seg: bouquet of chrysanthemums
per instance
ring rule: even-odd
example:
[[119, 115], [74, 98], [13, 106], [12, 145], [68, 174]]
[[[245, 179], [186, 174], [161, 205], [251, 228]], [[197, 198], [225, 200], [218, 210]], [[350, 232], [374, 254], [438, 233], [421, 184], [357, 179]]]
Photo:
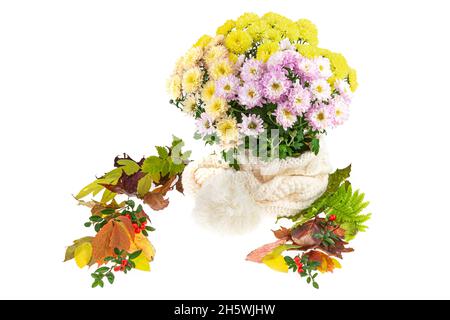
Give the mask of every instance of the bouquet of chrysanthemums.
[[[257, 149], [248, 142], [250, 137], [260, 137], [258, 146], [260, 151], [262, 145], [269, 154], [276, 151], [279, 158], [297, 157], [306, 151], [319, 152], [320, 137], [329, 129], [342, 124], [347, 120], [353, 91], [357, 88], [356, 73], [347, 63], [343, 55], [318, 47], [317, 28], [308, 20], [302, 19], [295, 22], [274, 12], [260, 16], [246, 12], [235, 21], [229, 20], [218, 29], [215, 38], [205, 35], [198, 40], [177, 63], [169, 84], [170, 93], [174, 104], [196, 119], [197, 129], [197, 137], [205, 139], [209, 143], [218, 143], [224, 155], [230, 155], [230, 150], [234, 151], [238, 146], [250, 150], [255, 154]], [[234, 157], [227, 156], [228, 160], [235, 160]]]

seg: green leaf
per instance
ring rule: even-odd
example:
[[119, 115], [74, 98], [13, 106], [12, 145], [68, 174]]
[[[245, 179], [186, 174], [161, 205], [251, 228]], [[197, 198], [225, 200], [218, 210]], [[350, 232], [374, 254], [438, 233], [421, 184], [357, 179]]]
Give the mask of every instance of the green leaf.
[[319, 286], [317, 282], [313, 282], [313, 286], [315, 289], [319, 289]]
[[92, 223], [91, 222], [88, 222], [84, 223], [84, 226], [88, 228], [89, 227], [91, 227]]
[[159, 182], [161, 172], [163, 164], [163, 160], [156, 156], [150, 156], [144, 160], [144, 162], [142, 166], [142, 172], [147, 173], [148, 173], [155, 182]]
[[141, 232], [144, 236], [148, 237], [148, 234], [146, 230], [142, 230]]
[[116, 212], [115, 211], [115, 210], [111, 208], [108, 208], [103, 210], [102, 209], [101, 214], [106, 215], [110, 215]]
[[308, 277], [306, 281], [307, 281], [307, 282], [309, 285], [312, 280], [311, 277]]
[[125, 174], [129, 176], [134, 174], [140, 170], [141, 169], [139, 165], [135, 161], [128, 159], [120, 159], [122, 160], [118, 160], [117, 163], [122, 166], [121, 167], [125, 173]]
[[79, 200], [87, 196], [92, 193], [94, 195], [99, 193], [104, 187], [98, 184], [97, 180], [84, 187], [75, 197], [78, 201]]
[[105, 204], [114, 199], [117, 194], [107, 189], [104, 190], [100, 203]]
[[202, 139], [202, 135], [198, 132], [195, 132], [194, 137], [195, 140], [201, 140]]
[[168, 159], [167, 158], [169, 155], [168, 151], [166, 147], [158, 146], [155, 147], [160, 158], [164, 159]]
[[105, 266], [106, 267], [101, 267], [96, 270], [97, 273], [104, 273], [110, 270], [110, 268]]
[[122, 252], [122, 251], [117, 248], [114, 248], [114, 253], [118, 256], [120, 256]]
[[156, 230], [154, 227], [150, 226], [146, 226], [145, 230], [152, 232]]
[[97, 222], [104, 221], [102, 220], [104, 219], [99, 216], [94, 215], [90, 217], [89, 216], [89, 220], [93, 222]]
[[97, 280], [95, 280], [92, 285], [92, 288], [94, 288], [98, 286], [99, 285], [99, 281]]
[[149, 192], [152, 185], [152, 179], [150, 174], [146, 174], [145, 176], [138, 181], [137, 189], [137, 193], [140, 198], [142, 198]]
[[132, 200], [128, 200], [124, 203], [127, 205], [132, 208], [136, 207], [135, 206], [135, 202]]
[[138, 250], [140, 251], [136, 251], [130, 254], [129, 255], [129, 259], [134, 259], [138, 257], [142, 252], [142, 250]]
[[108, 272], [106, 275], [107, 279], [110, 284], [113, 284], [115, 279], [115, 277], [113, 273], [112, 272]]
[[319, 152], [320, 148], [320, 143], [319, 139], [315, 138], [313, 138], [311, 142], [311, 150], [316, 156]]

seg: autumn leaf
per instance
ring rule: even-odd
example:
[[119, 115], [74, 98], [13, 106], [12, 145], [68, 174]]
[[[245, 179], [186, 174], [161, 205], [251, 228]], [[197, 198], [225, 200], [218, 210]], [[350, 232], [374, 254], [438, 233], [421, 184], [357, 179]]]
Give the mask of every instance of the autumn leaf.
[[144, 197], [144, 203], [148, 205], [154, 210], [159, 211], [157, 210], [162, 210], [168, 206], [169, 204], [169, 200], [164, 198], [164, 197], [161, 193], [155, 192], [148, 192]]
[[92, 246], [91, 242], [85, 242], [77, 246], [74, 252], [74, 258], [76, 263], [79, 268], [82, 268], [89, 264], [91, 260], [92, 256]]
[[286, 241], [291, 239], [291, 230], [284, 227], [281, 227], [280, 229], [273, 231], [272, 229], [272, 231], [277, 239], [283, 240], [287, 240]]
[[137, 193], [138, 197], [143, 198], [149, 191], [152, 185], [152, 179], [150, 175], [148, 174], [145, 175], [145, 176], [141, 178], [138, 182], [137, 189]]
[[258, 263], [261, 263], [264, 257], [268, 254], [272, 252], [273, 250], [281, 245], [285, 244], [287, 242], [284, 240], [278, 240], [278, 241], [271, 243], [265, 245], [254, 250], [247, 255], [246, 260]]
[[305, 250], [319, 246], [322, 241], [313, 235], [321, 232], [321, 228], [317, 220], [315, 219], [293, 229], [291, 233], [292, 239], [293, 242], [298, 245], [304, 250]]
[[145, 173], [144, 173], [140, 171], [134, 174], [130, 175], [130, 176], [124, 173], [123, 174], [117, 183], [118, 184], [103, 184], [101, 185], [112, 192], [119, 194], [125, 194], [129, 196], [136, 196], [137, 192], [138, 184], [139, 180], [145, 176]]
[[73, 241], [73, 245], [69, 246], [66, 250], [64, 262], [74, 259], [75, 252], [76, 248], [84, 243], [91, 243], [93, 237], [84, 237]]
[[92, 241], [93, 250], [92, 255], [93, 261], [101, 265], [104, 261], [104, 258], [108, 256], [114, 256], [114, 249], [116, 249], [128, 251], [135, 236], [130, 220], [123, 216], [121, 216], [116, 219], [111, 220], [104, 226], [99, 231]]
[[139, 256], [133, 259], [131, 259], [135, 265], [135, 269], [148, 272], [151, 270], [149, 261], [144, 254], [145, 253], [141, 253]]
[[274, 249], [270, 253], [263, 257], [262, 262], [270, 268], [276, 271], [287, 273], [289, 268], [283, 256], [282, 255], [283, 252], [290, 249], [298, 249], [299, 247], [295, 245], [288, 245], [284, 244], [279, 246]]
[[319, 271], [323, 273], [328, 272], [332, 272], [336, 268], [341, 268], [341, 266], [339, 262], [335, 259], [331, 257], [326, 254], [316, 250], [314, 250], [304, 254], [309, 257], [307, 258], [311, 261], [315, 262], [319, 262], [320, 264], [317, 269]]
[[134, 160], [130, 159], [120, 159], [116, 161], [117, 165], [118, 165], [122, 168], [126, 175], [132, 175], [139, 171], [141, 169], [140, 165], [135, 162]]
[[180, 174], [179, 173], [178, 178], [176, 185], [176, 190], [181, 193], [184, 194], [184, 188], [182, 182], [182, 174]]
[[141, 255], [143, 255], [149, 262], [153, 260], [155, 254], [155, 250], [153, 246], [147, 237], [146, 237], [140, 233], [136, 234], [135, 238], [130, 247], [129, 251], [130, 253], [135, 252], [140, 250], [142, 251]]

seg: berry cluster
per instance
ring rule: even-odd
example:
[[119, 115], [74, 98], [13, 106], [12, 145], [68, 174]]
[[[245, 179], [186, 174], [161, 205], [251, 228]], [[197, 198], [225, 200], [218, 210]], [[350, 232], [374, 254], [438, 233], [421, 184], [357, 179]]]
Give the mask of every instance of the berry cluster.
[[130, 265], [130, 262], [128, 260], [124, 259], [123, 259], [120, 265], [116, 265], [113, 269], [115, 272], [124, 271], [126, 270], [126, 267]]
[[303, 262], [302, 264], [301, 260], [299, 256], [296, 256], [294, 259], [294, 261], [298, 269], [298, 273], [304, 273], [303, 266]]

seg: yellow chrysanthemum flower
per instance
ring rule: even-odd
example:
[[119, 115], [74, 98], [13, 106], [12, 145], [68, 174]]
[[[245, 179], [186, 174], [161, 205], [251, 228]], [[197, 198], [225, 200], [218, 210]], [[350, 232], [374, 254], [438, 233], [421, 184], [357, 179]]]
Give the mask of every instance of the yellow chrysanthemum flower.
[[203, 49], [199, 47], [192, 47], [192, 48], [188, 50], [183, 59], [184, 68], [189, 69], [194, 67], [197, 65], [203, 54]]
[[265, 22], [266, 22], [272, 27], [276, 27], [277, 25], [287, 21], [291, 21], [289, 19], [281, 15], [271, 12], [264, 14], [262, 18]]
[[251, 24], [259, 20], [260, 19], [258, 15], [254, 13], [245, 13], [239, 17], [236, 21], [236, 28], [240, 29], [242, 30], [246, 28]]
[[224, 46], [220, 45], [218, 46], [212, 47], [204, 54], [203, 58], [207, 66], [211, 66], [212, 65], [219, 60], [222, 60], [226, 58], [228, 54], [228, 51]]
[[324, 56], [328, 58], [330, 61], [332, 71], [335, 77], [339, 79], [342, 79], [348, 76], [349, 72], [349, 67], [345, 58], [342, 54], [336, 53], [331, 53], [333, 52], [328, 53], [324, 51], [325, 52]]
[[285, 37], [292, 41], [297, 41], [300, 37], [300, 29], [298, 25], [294, 23], [288, 23], [286, 26], [285, 33]]
[[207, 115], [211, 117], [211, 119], [215, 120], [221, 117], [225, 114], [228, 109], [228, 105], [225, 99], [223, 99], [215, 96], [206, 104], [205, 109], [205, 113], [206, 111]]
[[308, 44], [297, 44], [296, 47], [297, 51], [303, 56], [307, 58], [312, 58], [319, 57], [321, 54], [320, 49], [316, 47]]
[[269, 26], [266, 21], [265, 21], [261, 19], [257, 21], [256, 21], [249, 26], [246, 31], [248, 32], [255, 41], [262, 41], [266, 31], [269, 27]]
[[258, 47], [257, 51], [257, 55], [256, 58], [261, 61], [266, 62], [275, 52], [279, 51], [279, 44], [275, 42], [270, 41], [266, 41]]
[[203, 48], [207, 46], [210, 42], [212, 38], [208, 35], [203, 35], [203, 36], [198, 39], [198, 40], [194, 45], [194, 47], [198, 47]]
[[221, 77], [228, 75], [232, 73], [232, 68], [231, 64], [228, 59], [221, 59], [223, 60], [219, 60], [212, 64], [208, 71], [212, 79], [216, 80], [220, 78]]
[[239, 131], [237, 127], [237, 123], [236, 119], [229, 117], [228, 117], [221, 119], [217, 124], [217, 131], [218, 135], [223, 142], [223, 143], [227, 144], [231, 142], [237, 141], [239, 137]]
[[266, 30], [264, 34], [264, 40], [266, 40], [279, 43], [278, 42], [282, 39], [282, 34], [278, 29], [274, 28], [270, 28]]
[[217, 29], [216, 33], [219, 35], [223, 35], [225, 36], [229, 34], [235, 27], [235, 21], [231, 20], [227, 20], [224, 24]]
[[349, 84], [352, 91], [353, 92], [355, 92], [356, 91], [358, 87], [357, 74], [356, 70], [352, 68], [351, 67], [348, 76]]
[[183, 103], [183, 111], [188, 114], [192, 116], [195, 112], [198, 106], [196, 97], [193, 95], [188, 96], [186, 99]]
[[214, 97], [215, 91], [215, 81], [210, 80], [210, 81], [207, 82], [203, 88], [201, 95], [203, 101], [208, 102]]
[[235, 64], [238, 61], [239, 57], [239, 56], [233, 53], [229, 53], [229, 56], [228, 57], [231, 62]]
[[301, 19], [297, 21], [297, 24], [299, 28], [300, 34], [300, 38], [312, 45], [317, 47], [318, 43], [318, 31], [316, 27], [310, 20], [306, 19]]
[[189, 69], [184, 73], [182, 81], [182, 86], [183, 90], [187, 93], [192, 93], [197, 90], [200, 86], [202, 81], [202, 72], [199, 67], [195, 67], [190, 69]]
[[172, 99], [176, 100], [180, 98], [182, 93], [182, 80], [180, 76], [178, 75], [174, 75], [172, 78], [167, 81], [167, 89], [168, 93]]
[[245, 53], [247, 50], [251, 48], [253, 40], [249, 33], [245, 31], [240, 30], [236, 30], [229, 33], [225, 40], [225, 44], [228, 49], [234, 53], [239, 54]]

